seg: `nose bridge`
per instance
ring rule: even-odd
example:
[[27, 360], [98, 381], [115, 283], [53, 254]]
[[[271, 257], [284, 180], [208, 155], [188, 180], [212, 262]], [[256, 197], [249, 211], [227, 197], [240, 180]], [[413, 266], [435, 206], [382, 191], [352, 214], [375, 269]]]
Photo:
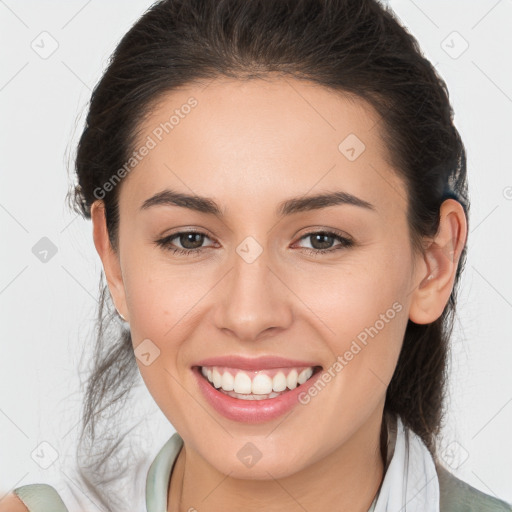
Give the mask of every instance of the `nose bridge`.
[[291, 305], [288, 301], [290, 295], [282, 282], [274, 274], [268, 252], [259, 244], [249, 236], [237, 247], [232, 259], [233, 265], [232, 270], [226, 276], [226, 280], [221, 292], [223, 297], [217, 302], [216, 316], [216, 325], [219, 329], [231, 331], [232, 335], [241, 340], [253, 340], [258, 338], [260, 334], [271, 329], [282, 329], [287, 327], [291, 321], [292, 317]]

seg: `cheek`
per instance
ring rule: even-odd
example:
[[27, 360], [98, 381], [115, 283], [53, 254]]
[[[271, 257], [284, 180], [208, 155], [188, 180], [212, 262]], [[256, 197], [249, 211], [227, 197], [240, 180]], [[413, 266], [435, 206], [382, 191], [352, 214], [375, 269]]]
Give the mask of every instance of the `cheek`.
[[191, 272], [185, 265], [168, 264], [158, 255], [153, 254], [153, 250], [143, 254], [132, 253], [123, 262], [123, 275], [127, 306], [130, 314], [130, 325], [133, 332], [137, 332], [139, 336], [161, 339], [167, 338], [174, 328], [178, 328], [187, 322], [188, 314], [193, 314], [195, 306], [208, 289], [208, 280], [202, 271], [195, 270]]
[[[405, 309], [404, 301], [409, 285], [406, 279], [408, 264], [405, 257], [397, 255], [388, 257], [380, 250], [378, 259], [369, 254], [347, 258], [336, 266], [321, 266], [298, 269], [295, 274], [289, 276], [295, 293], [313, 313], [318, 316], [318, 321], [324, 324], [324, 332], [337, 339], [345, 340], [357, 335], [359, 331], [376, 323], [382, 314], [394, 320], [398, 309]], [[402, 307], [393, 306], [397, 301]]]
[[358, 393], [369, 395], [389, 384], [398, 359], [408, 318], [408, 293], [410, 284], [407, 279], [410, 262], [406, 253], [394, 254], [390, 247], [389, 252], [379, 251], [379, 257], [372, 260], [371, 255], [364, 259], [346, 259], [338, 269], [325, 268], [315, 273], [301, 273], [301, 278], [297, 280], [297, 293], [315, 315], [319, 333], [324, 333], [324, 338], [329, 347], [333, 364], [338, 359], [343, 368], [338, 365], [332, 371], [337, 374], [344, 374], [343, 379], [337, 379], [343, 387], [349, 383], [358, 386]]
[[[174, 424], [179, 424], [180, 415], [186, 414], [181, 404], [185, 404], [188, 396], [177, 382], [185, 379], [189, 368], [180, 358], [184, 356], [181, 346], [191, 334], [190, 318], [194, 316], [194, 306], [205, 292], [200, 283], [202, 279], [191, 279], [190, 274], [181, 269], [167, 265], [155, 259], [138, 257], [137, 253], [133, 253], [123, 261], [123, 274], [127, 305], [130, 318], [130, 331], [140, 373], [150, 393], [162, 409], [175, 415], [168, 419]], [[148, 365], [138, 353], [149, 352], [151, 360]]]

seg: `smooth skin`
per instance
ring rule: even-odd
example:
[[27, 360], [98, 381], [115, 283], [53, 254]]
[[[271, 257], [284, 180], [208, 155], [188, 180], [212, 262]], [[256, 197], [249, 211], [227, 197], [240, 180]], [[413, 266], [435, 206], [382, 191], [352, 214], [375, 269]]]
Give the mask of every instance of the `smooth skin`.
[[[379, 131], [383, 128], [374, 109], [362, 100], [298, 79], [277, 77], [266, 80], [217, 79], [209, 84], [193, 84], [166, 94], [140, 126], [137, 149], [154, 135], [154, 130], [193, 95], [198, 105], [168, 131], [119, 185], [119, 252], [113, 251], [108, 239], [101, 199], [92, 208], [93, 236], [116, 308], [129, 322], [134, 348], [148, 338], [161, 352], [148, 367], [137, 359], [138, 367], [152, 397], [186, 443], [177, 458], [169, 488], [169, 511], [219, 511], [367, 511], [383, 479], [380, 433], [386, 390], [395, 369], [408, 319], [420, 324], [433, 322], [441, 315], [452, 291], [457, 265], [468, 231], [463, 207], [451, 198], [442, 204], [440, 227], [434, 239], [426, 240], [424, 255], [413, 251], [407, 226], [405, 185], [395, 172]], [[315, 361], [327, 371], [364, 329], [374, 325], [396, 302], [402, 307], [307, 406], [300, 404], [276, 420], [251, 425], [226, 419], [206, 403], [190, 368], [202, 358], [232, 354], [250, 357], [274, 355]], [[372, 204], [373, 209], [344, 204], [293, 213], [281, 218], [275, 210], [283, 200], [335, 191], [344, 191]], [[145, 200], [167, 188], [183, 193], [212, 198], [224, 214], [222, 218], [170, 204], [140, 209]], [[168, 235], [199, 230], [205, 238], [174, 237], [168, 245], [183, 249], [203, 248], [196, 256], [177, 254], [154, 243]], [[337, 147], [351, 133], [365, 144], [365, 150], [352, 162]], [[235, 249], [248, 237], [255, 239], [263, 251], [252, 263], [245, 261]], [[249, 441], [263, 454], [255, 466], [245, 467], [236, 454]], [[337, 238], [319, 239], [311, 234], [332, 231], [354, 241], [347, 247]], [[332, 252], [314, 256], [307, 252], [327, 247]]]
[[[193, 96], [199, 104], [159, 141], [119, 186], [119, 250], [116, 254], [109, 245], [101, 200], [93, 206], [94, 239], [115, 305], [129, 323], [135, 348], [147, 338], [159, 348], [160, 354], [149, 367], [138, 361], [140, 372], [155, 401], [186, 443], [178, 458], [169, 491], [169, 511], [187, 511], [192, 507], [202, 512], [326, 510], [367, 511], [383, 479], [383, 465], [379, 440], [386, 390], [395, 369], [408, 319], [420, 324], [433, 322], [441, 315], [452, 291], [457, 265], [468, 232], [463, 207], [451, 198], [442, 204], [440, 228], [434, 240], [425, 240], [425, 254], [413, 252], [407, 224], [405, 183], [396, 175], [379, 133], [378, 114], [361, 99], [345, 96], [306, 81], [278, 78], [274, 80], [217, 79], [206, 87], [196, 84], [167, 94], [141, 125], [137, 147], [141, 147], [154, 130]], [[191, 368], [202, 358], [231, 354], [247, 356], [274, 355], [311, 360], [328, 369], [365, 327], [372, 326], [396, 301], [403, 307], [307, 406], [296, 406], [289, 415], [254, 426], [226, 419], [209, 406], [201, 394]], [[275, 212], [278, 204], [287, 199], [337, 190], [348, 192], [374, 205], [373, 210], [345, 204], [296, 213], [280, 219]], [[141, 210], [142, 202], [165, 188], [214, 199], [224, 214], [223, 218], [173, 205], [160, 205]], [[175, 248], [203, 248], [197, 256], [178, 255], [154, 243], [166, 236], [190, 230], [204, 232], [205, 238], [173, 238], [171, 244]], [[343, 247], [338, 239], [330, 239], [331, 253], [312, 255], [306, 251], [326, 247], [307, 234], [333, 230], [355, 241], [352, 247]], [[337, 147], [351, 133], [365, 143], [365, 150], [352, 162]], [[250, 264], [235, 251], [246, 237], [254, 237], [263, 252]], [[257, 446], [263, 457], [248, 469], [236, 455], [248, 441]]]
[[21, 501], [17, 496], [12, 493], [3, 498], [0, 502], [0, 512], [27, 512], [28, 510], [27, 508]]

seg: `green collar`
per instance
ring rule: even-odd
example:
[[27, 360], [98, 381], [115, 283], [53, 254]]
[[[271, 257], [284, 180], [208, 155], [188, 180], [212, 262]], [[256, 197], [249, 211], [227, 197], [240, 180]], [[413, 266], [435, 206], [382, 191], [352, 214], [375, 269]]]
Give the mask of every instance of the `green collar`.
[[167, 504], [168, 490], [172, 468], [177, 457], [183, 445], [183, 440], [176, 431], [172, 436], [164, 445], [160, 450], [151, 465], [148, 472], [146, 482], [146, 504], [147, 512], [167, 512]]

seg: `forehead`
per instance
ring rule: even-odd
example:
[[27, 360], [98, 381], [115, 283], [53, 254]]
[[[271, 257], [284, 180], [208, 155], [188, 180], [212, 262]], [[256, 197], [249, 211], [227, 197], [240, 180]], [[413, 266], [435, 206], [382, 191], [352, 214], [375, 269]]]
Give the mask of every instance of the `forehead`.
[[258, 204], [280, 202], [283, 198], [323, 191], [343, 189], [383, 208], [405, 208], [405, 187], [390, 164], [387, 150], [379, 134], [382, 128], [379, 117], [373, 107], [358, 97], [334, 91], [313, 83], [290, 78], [269, 80], [255, 79], [248, 80], [218, 79], [208, 84], [191, 85], [169, 92], [162, 96], [139, 126], [134, 150], [143, 153], [123, 184], [124, 201], [139, 207], [146, 198], [166, 188], [217, 198], [221, 204], [228, 200], [233, 207], [246, 205], [249, 198]]

